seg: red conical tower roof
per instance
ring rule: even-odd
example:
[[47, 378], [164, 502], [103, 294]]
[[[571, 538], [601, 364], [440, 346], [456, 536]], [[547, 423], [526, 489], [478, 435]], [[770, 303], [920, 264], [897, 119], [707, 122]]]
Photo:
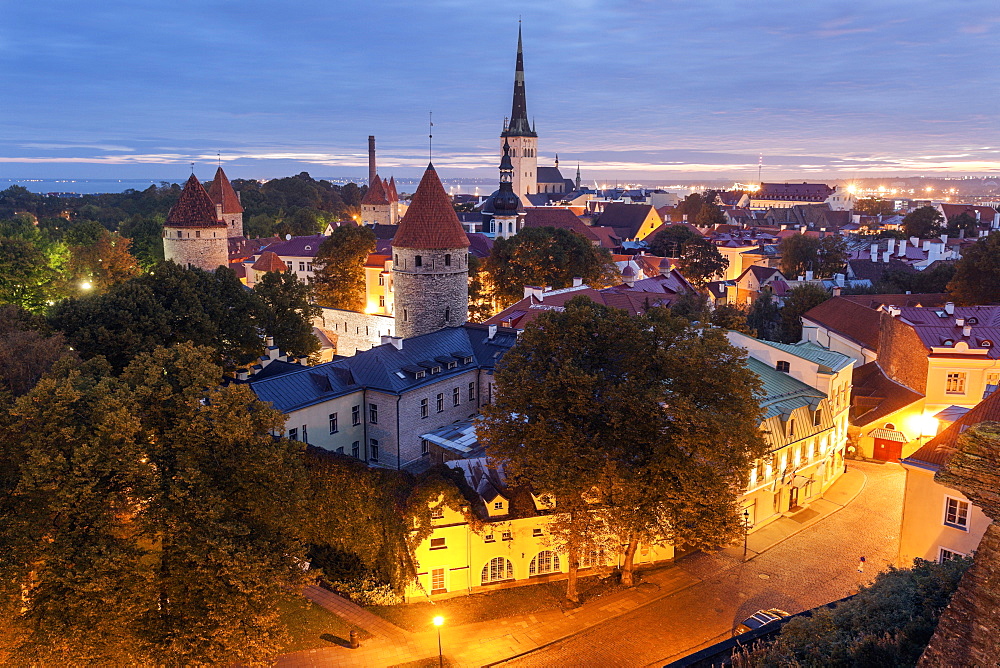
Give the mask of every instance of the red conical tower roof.
[[399, 200], [398, 194], [394, 180], [394, 177], [390, 177], [388, 184], [388, 190], [389, 198], [390, 202], [398, 202]]
[[280, 259], [278, 255], [272, 251], [264, 251], [251, 268], [256, 271], [265, 272], [279, 271], [283, 272], [288, 270], [286, 263]]
[[220, 165], [217, 171], [208, 192], [209, 196], [216, 205], [222, 204], [222, 213], [227, 214], [236, 214], [244, 212], [239, 199], [229, 180]]
[[178, 201], [171, 209], [165, 221], [165, 226], [178, 227], [226, 227], [226, 224], [217, 218], [215, 205], [196, 176], [193, 173], [186, 183]]
[[397, 233], [391, 244], [395, 247], [417, 249], [449, 249], [470, 247], [469, 240], [456, 214], [449, 198], [432, 164], [429, 164], [413, 196], [409, 207], [399, 226]]
[[367, 192], [361, 203], [369, 205], [387, 205], [389, 204], [383, 184], [382, 179], [376, 175], [370, 184]]

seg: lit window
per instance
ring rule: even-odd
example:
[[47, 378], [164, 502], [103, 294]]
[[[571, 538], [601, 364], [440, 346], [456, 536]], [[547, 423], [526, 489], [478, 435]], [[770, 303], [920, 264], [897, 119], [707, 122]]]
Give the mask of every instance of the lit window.
[[431, 579], [431, 594], [439, 593], [443, 593], [447, 591], [445, 587], [445, 569], [441, 568], [442, 569], [433, 569]]
[[560, 571], [560, 564], [558, 555], [552, 551], [546, 550], [537, 554], [532, 560], [529, 565], [529, 575], [539, 575]]
[[431, 519], [443, 519], [444, 515], [443, 507], [439, 507], [431, 509]]
[[946, 497], [946, 503], [944, 523], [945, 525], [964, 530], [968, 530], [968, 525], [969, 503], [960, 499], [950, 497]]
[[504, 557], [495, 557], [488, 562], [484, 567], [482, 571], [481, 580], [483, 584], [514, 579], [512, 563]]
[[954, 372], [952, 373], [948, 373], [946, 379], [946, 392], [950, 394], [965, 394], [965, 387], [966, 373]]

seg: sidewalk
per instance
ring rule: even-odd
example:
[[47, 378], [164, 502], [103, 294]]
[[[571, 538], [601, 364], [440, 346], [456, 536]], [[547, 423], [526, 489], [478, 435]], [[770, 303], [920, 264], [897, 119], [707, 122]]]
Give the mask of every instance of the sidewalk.
[[[640, 586], [592, 601], [570, 611], [552, 610], [454, 627], [443, 627], [441, 634], [445, 657], [451, 666], [480, 666], [497, 665], [568, 638], [643, 606], [676, 593], [737, 566], [742, 562], [743, 548], [741, 544], [713, 555], [694, 554], [674, 565], [643, 573]], [[436, 632], [410, 633], [321, 588], [315, 587], [304, 593], [318, 604], [374, 635], [357, 650], [336, 646], [283, 655], [275, 665], [291, 668], [322, 666], [388, 666], [427, 661], [429, 666], [436, 663], [438, 649]], [[831, 486], [824, 496], [796, 514], [778, 519], [749, 534], [747, 541], [747, 556], [749, 560], [843, 508], [859, 495], [868, 480], [863, 472], [851, 468]]]

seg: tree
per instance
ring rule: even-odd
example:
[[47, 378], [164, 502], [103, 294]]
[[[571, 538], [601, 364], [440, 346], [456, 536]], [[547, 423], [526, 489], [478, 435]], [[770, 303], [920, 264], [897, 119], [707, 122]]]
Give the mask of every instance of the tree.
[[475, 255], [469, 253], [468, 258], [469, 282], [469, 322], [477, 323], [485, 321], [494, 314], [492, 303], [486, 283], [488, 279], [482, 261]]
[[677, 206], [677, 210], [683, 215], [687, 215], [689, 221], [693, 221], [698, 215], [706, 199], [699, 192], [692, 192], [683, 199]]
[[893, 214], [895, 210], [893, 201], [877, 198], [861, 198], [856, 201], [854, 207], [854, 211], [861, 214], [874, 216], [881, 215], [888, 216]]
[[844, 269], [849, 256], [846, 239], [840, 235], [822, 237], [819, 242], [816, 252], [817, 256], [816, 266], [818, 277], [830, 277], [838, 273], [842, 273]]
[[653, 238], [649, 246], [650, 253], [657, 256], [675, 258], [680, 257], [683, 245], [690, 240], [700, 238], [699, 234], [686, 225], [668, 225], [659, 231]]
[[582, 278], [585, 284], [595, 288], [606, 287], [619, 279], [608, 251], [595, 246], [582, 236], [568, 229], [545, 227], [522, 229], [514, 238], [496, 240], [486, 265], [496, 300], [501, 308], [505, 308], [522, 298], [524, 285], [550, 286], [560, 288], [571, 286], [574, 277]]
[[310, 286], [298, 280], [295, 274], [290, 272], [268, 272], [254, 287], [254, 292], [261, 302], [260, 326], [265, 333], [273, 337], [275, 345], [286, 352], [303, 358], [318, 352], [320, 345], [319, 341], [313, 333], [312, 319], [321, 313], [321, 309], [310, 301], [312, 291]]
[[955, 238], [977, 237], [979, 223], [974, 216], [970, 215], [966, 210], [948, 221], [946, 229], [949, 237]]
[[76, 357], [67, 345], [63, 336], [59, 333], [51, 334], [44, 319], [36, 317], [14, 306], [3, 304], [0, 308], [0, 402], [5, 402], [29, 392], [37, 383], [59, 360]]
[[729, 265], [729, 260], [723, 257], [714, 244], [707, 239], [697, 238], [685, 242], [682, 248], [681, 255], [677, 268], [683, 276], [697, 286], [703, 286], [714, 278], [725, 272]]
[[352, 225], [343, 225], [333, 230], [332, 234], [321, 243], [315, 261], [317, 268], [315, 272], [313, 285], [318, 303], [329, 308], [357, 311], [363, 311], [365, 307], [366, 289], [364, 267], [369, 254], [375, 251], [376, 236], [369, 228]]
[[765, 291], [760, 294], [754, 302], [747, 315], [747, 325], [754, 332], [756, 337], [771, 341], [781, 341], [781, 333], [782, 327], [781, 310], [770, 291]]
[[67, 233], [70, 256], [66, 269], [67, 279], [73, 286], [85, 283], [98, 294], [106, 291], [113, 285], [123, 282], [140, 274], [141, 269], [136, 259], [129, 251], [131, 240], [110, 232], [96, 222], [90, 221], [86, 228], [79, 226]]
[[727, 219], [721, 208], [715, 202], [717, 198], [717, 194], [713, 191], [707, 191], [703, 204], [695, 219], [696, 223], [699, 227], [707, 227], [725, 224]]
[[955, 274], [946, 287], [956, 303], [963, 305], [982, 305], [1000, 302], [1000, 232], [993, 232], [965, 250], [962, 256], [955, 265]]
[[122, 236], [131, 240], [130, 250], [143, 268], [151, 268], [164, 259], [163, 248], [163, 218], [159, 216], [151, 216], [135, 215], [123, 222], [120, 227], [119, 231]]
[[791, 289], [785, 297], [784, 304], [781, 310], [782, 334], [782, 340], [787, 343], [794, 343], [800, 340], [802, 331], [801, 316], [809, 310], [830, 298], [830, 293], [820, 286], [815, 284], [804, 284]]
[[536, 495], [553, 497], [557, 516], [553, 540], [568, 557], [567, 599], [576, 600], [576, 574], [582, 554], [605, 547], [609, 532], [628, 543], [625, 572], [631, 578], [631, 558], [640, 540], [670, 539], [676, 543], [708, 548], [727, 544], [742, 531], [736, 508], [736, 497], [745, 484], [751, 462], [766, 451], [758, 429], [759, 408], [754, 398], [759, 382], [742, 362], [744, 354], [729, 345], [720, 329], [696, 330], [664, 309], [654, 309], [639, 317], [580, 298], [569, 301], [562, 312], [545, 312], [526, 329], [518, 345], [506, 354], [496, 374], [496, 400], [485, 409], [480, 436], [492, 460], [502, 463], [515, 484], [529, 484]]
[[802, 234], [795, 234], [787, 237], [779, 243], [779, 252], [781, 257], [780, 268], [783, 275], [790, 278], [803, 275], [808, 270], [814, 271], [818, 269], [817, 263], [818, 259], [819, 239]]
[[907, 214], [903, 219], [903, 229], [907, 237], [931, 238], [940, 235], [944, 227], [944, 219], [936, 208], [928, 205], [916, 209]]
[[724, 329], [738, 331], [753, 336], [754, 332], [750, 328], [747, 322], [749, 309], [733, 304], [725, 304], [715, 307], [710, 316], [710, 321], [713, 326], [719, 327]]
[[53, 295], [53, 282], [57, 274], [49, 265], [48, 259], [34, 243], [19, 238], [0, 237], [0, 304], [11, 304], [35, 313], [44, 311]]

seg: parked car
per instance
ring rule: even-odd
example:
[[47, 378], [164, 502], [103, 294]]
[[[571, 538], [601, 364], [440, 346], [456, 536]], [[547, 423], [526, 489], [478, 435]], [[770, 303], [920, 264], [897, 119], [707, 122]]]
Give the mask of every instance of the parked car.
[[733, 632], [733, 636], [737, 636], [741, 634], [759, 629], [769, 624], [776, 622], [782, 618], [790, 616], [791, 613], [775, 608], [765, 610], [763, 609], [754, 613], [739, 624]]

